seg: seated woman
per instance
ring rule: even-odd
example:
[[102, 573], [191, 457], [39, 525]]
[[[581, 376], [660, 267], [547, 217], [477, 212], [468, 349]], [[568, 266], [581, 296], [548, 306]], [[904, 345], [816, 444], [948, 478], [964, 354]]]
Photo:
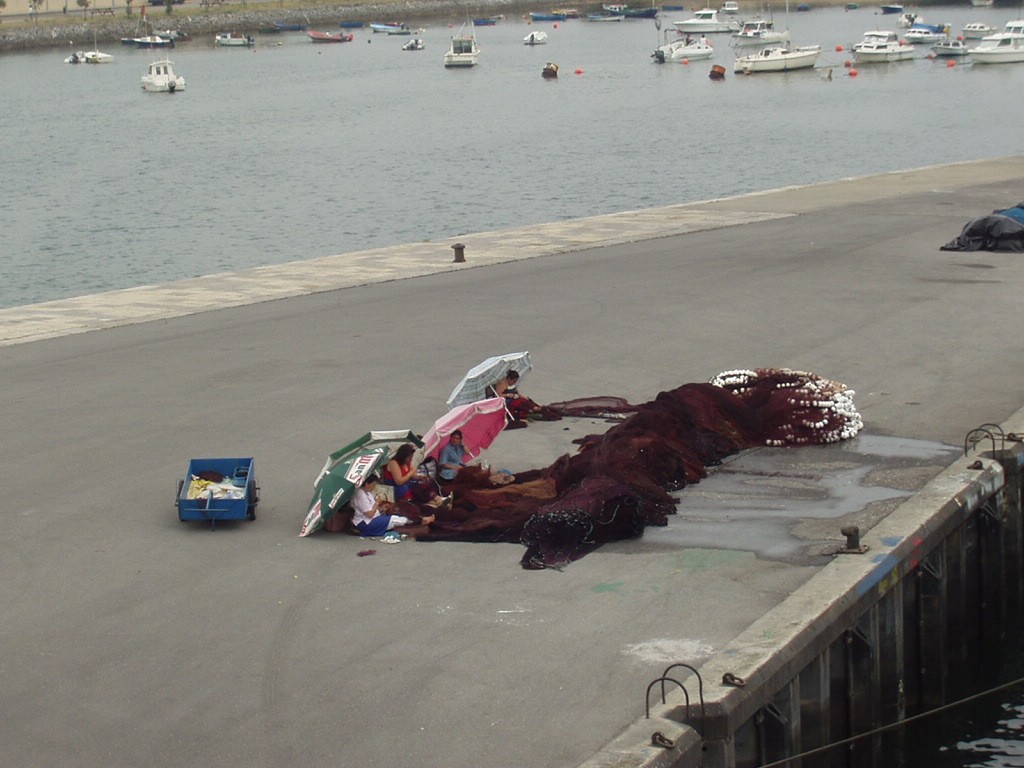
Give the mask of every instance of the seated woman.
[[517, 387], [519, 375], [516, 371], [510, 370], [505, 377], [498, 381], [492, 388], [494, 395], [505, 398], [508, 411], [514, 420], [519, 421], [526, 419], [532, 414], [541, 414], [541, 408], [529, 398], [518, 392]]
[[[378, 488], [379, 479], [376, 474], [371, 473], [354, 493], [351, 502], [353, 510], [353, 523], [362, 537], [382, 536], [387, 531], [410, 523], [409, 518], [399, 515], [386, 513], [391, 505], [383, 495], [376, 496], [375, 492]], [[423, 517], [421, 522], [428, 525], [434, 520], [433, 516]]]
[[437, 488], [433, 481], [425, 478], [421, 480], [417, 479], [417, 466], [414, 462], [415, 447], [410, 443], [405, 443], [397, 449], [394, 455], [385, 468], [383, 482], [394, 488], [395, 502], [408, 501], [435, 507], [451, 501], [437, 494]]

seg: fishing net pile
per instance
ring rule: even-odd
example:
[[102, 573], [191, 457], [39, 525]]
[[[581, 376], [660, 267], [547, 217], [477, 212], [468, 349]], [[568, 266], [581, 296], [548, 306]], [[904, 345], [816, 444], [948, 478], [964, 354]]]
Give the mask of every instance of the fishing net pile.
[[771, 368], [724, 372], [707, 383], [690, 383], [659, 394], [653, 401], [634, 406], [618, 398], [590, 398], [549, 405], [564, 415], [617, 415], [624, 418], [603, 433], [578, 438], [579, 452], [561, 457], [545, 468], [516, 473], [514, 482], [493, 488], [488, 473], [471, 466], [460, 471], [452, 487], [456, 501], [453, 510], [440, 512], [433, 524], [414, 533], [419, 540], [518, 542], [527, 547], [521, 562], [527, 569], [560, 568], [607, 542], [640, 537], [647, 525], [665, 526], [678, 501], [670, 494], [699, 481], [728, 455], [753, 447], [827, 444], [855, 436], [864, 425], [852, 401], [853, 392], [840, 383], [805, 372]]

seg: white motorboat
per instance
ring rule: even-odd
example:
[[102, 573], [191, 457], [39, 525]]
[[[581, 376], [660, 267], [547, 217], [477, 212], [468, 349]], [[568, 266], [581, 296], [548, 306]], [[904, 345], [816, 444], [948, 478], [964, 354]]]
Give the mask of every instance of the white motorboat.
[[970, 52], [963, 40], [955, 38], [951, 38], [934, 44], [931, 48], [934, 54], [941, 57], [959, 57], [966, 56]]
[[724, 15], [738, 15], [740, 11], [738, 3], [733, 0], [727, 0], [723, 4], [719, 12]]
[[790, 34], [786, 31], [779, 31], [774, 29], [774, 25], [772, 21], [760, 19], [760, 20], [745, 21], [740, 31], [734, 34], [731, 39], [731, 45], [737, 48], [762, 46], [775, 43], [787, 42]]
[[962, 36], [966, 39], [980, 39], [998, 32], [997, 28], [978, 22], [973, 22], [965, 25], [962, 30]]
[[688, 36], [686, 39], [667, 42], [656, 49], [651, 55], [656, 63], [677, 62], [684, 62], [708, 59], [712, 57], [714, 49], [709, 39], [703, 36], [694, 40]]
[[[1024, 18], [1019, 20], [1013, 20], [1006, 22], [1003, 32], [1007, 33], [1024, 34]], [[995, 35], [995, 32], [991, 33]]]
[[147, 73], [141, 77], [141, 86], [145, 91], [174, 93], [185, 89], [185, 79], [181, 76], [174, 73], [171, 60], [161, 60], [150, 64]]
[[449, 49], [444, 55], [444, 66], [448, 68], [471, 67], [477, 64], [480, 51], [473, 31], [467, 34], [463, 32], [465, 24], [458, 34], [452, 37]]
[[759, 72], [780, 72], [812, 68], [814, 67], [820, 54], [820, 46], [816, 45], [812, 46], [792, 47], [787, 45], [774, 45], [763, 48], [755, 53], [749, 55], [737, 57], [734, 66], [734, 72], [748, 74]]
[[524, 39], [524, 44], [532, 46], [546, 43], [548, 38], [547, 33], [543, 30], [536, 30], [530, 32]]
[[980, 44], [970, 50], [971, 61], [976, 64], [988, 64], [1024, 62], [1024, 34], [1004, 32], [983, 38]]
[[256, 43], [254, 36], [233, 32], [224, 32], [216, 34], [215, 38], [216, 44], [223, 46], [252, 46]]
[[674, 27], [684, 33], [711, 33], [738, 32], [741, 28], [739, 22], [734, 19], [720, 18], [717, 10], [706, 8], [696, 12], [693, 18], [682, 21], [673, 22]]
[[402, 51], [413, 51], [422, 50], [425, 48], [425, 44], [421, 38], [413, 38], [402, 45]]
[[891, 62], [907, 60], [915, 58], [916, 54], [914, 47], [901, 42], [894, 31], [875, 30], [864, 33], [863, 39], [852, 47], [855, 60], [860, 63]]
[[915, 23], [912, 27], [908, 29], [904, 35], [904, 39], [912, 45], [921, 44], [930, 45], [948, 39], [951, 28], [949, 24], [932, 25], [928, 25], [920, 23]]
[[74, 64], [84, 63], [89, 64], [96, 64], [112, 62], [114, 58], [112, 55], [95, 50], [90, 51], [78, 51], [73, 53], [65, 59], [65, 63]]

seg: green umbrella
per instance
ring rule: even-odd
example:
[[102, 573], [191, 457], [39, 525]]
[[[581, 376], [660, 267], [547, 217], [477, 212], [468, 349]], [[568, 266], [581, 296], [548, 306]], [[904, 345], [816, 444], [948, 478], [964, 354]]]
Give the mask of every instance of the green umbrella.
[[315, 492], [310, 502], [299, 536], [308, 536], [322, 529], [325, 522], [349, 500], [357, 487], [361, 486], [367, 476], [388, 462], [395, 448], [404, 443], [411, 443], [421, 449], [423, 444], [419, 437], [407, 430], [372, 431], [331, 454], [314, 483]]

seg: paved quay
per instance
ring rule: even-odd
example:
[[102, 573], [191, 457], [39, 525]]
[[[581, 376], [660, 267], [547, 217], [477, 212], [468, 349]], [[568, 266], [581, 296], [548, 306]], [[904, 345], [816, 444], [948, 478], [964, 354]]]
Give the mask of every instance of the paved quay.
[[[1024, 156], [929, 168], [465, 237], [466, 264], [452, 263], [454, 240], [416, 244], [0, 311], [4, 491], [0, 509], [0, 751], [4, 764], [22, 766], [520, 766], [564, 768], [599, 759], [608, 744], [644, 717], [646, 686], [672, 661], [707, 665], [831, 562], [842, 525], [876, 526], [956, 458], [970, 429], [1019, 417], [1024, 264], [1020, 254], [941, 252], [968, 220], [1024, 198]], [[529, 348], [536, 366], [522, 388], [540, 402], [607, 393], [640, 402], [665, 389], [734, 368], [784, 365], [848, 383], [866, 426], [860, 438], [830, 447], [748, 451], [680, 494], [679, 514], [639, 540], [609, 544], [560, 571], [523, 572], [518, 545], [403, 542], [393, 546], [336, 535], [296, 538], [312, 485], [327, 453], [372, 427], [427, 430], [463, 371], [490, 354]], [[256, 522], [207, 526], [179, 523], [172, 500], [190, 457], [253, 456], [262, 494]], [[489, 454], [493, 464], [515, 470], [543, 466], [572, 448], [571, 437], [607, 428], [600, 420], [572, 419], [502, 434]]]

